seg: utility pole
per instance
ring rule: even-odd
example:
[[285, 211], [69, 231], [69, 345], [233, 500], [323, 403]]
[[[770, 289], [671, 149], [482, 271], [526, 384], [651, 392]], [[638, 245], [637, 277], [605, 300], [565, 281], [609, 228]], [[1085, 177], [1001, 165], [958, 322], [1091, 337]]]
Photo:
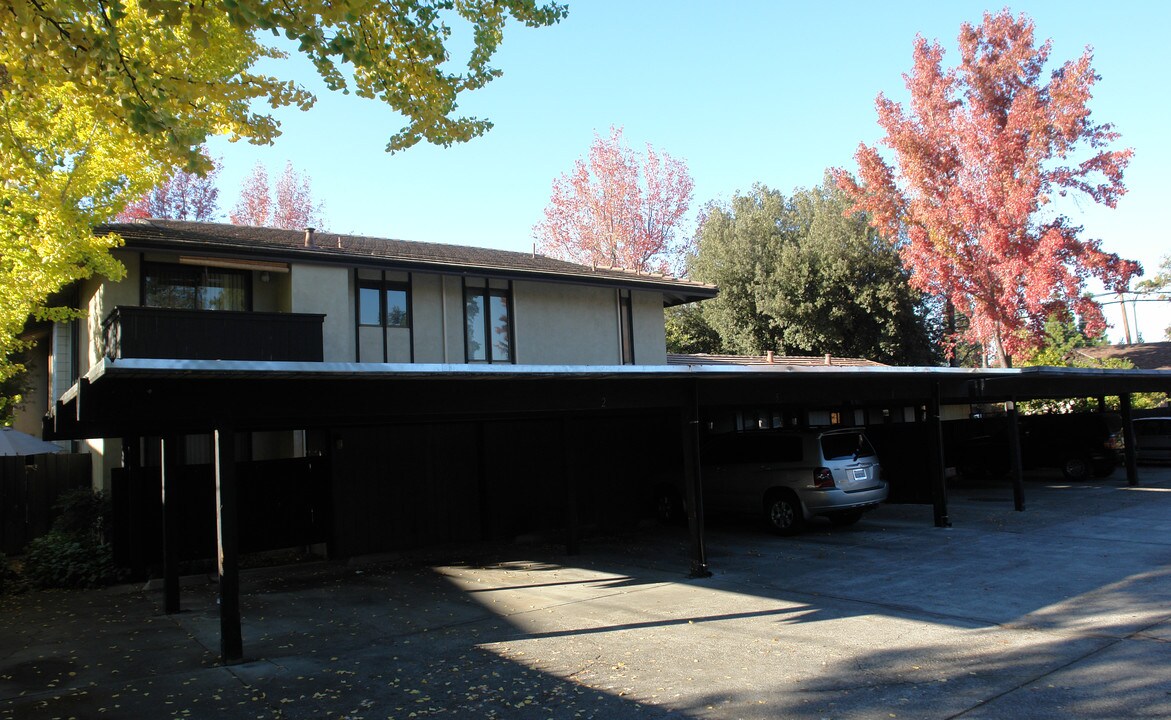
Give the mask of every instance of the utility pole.
[[1125, 344], [1128, 345], [1132, 344], [1132, 340], [1131, 335], [1129, 319], [1128, 319], [1124, 294], [1120, 292], [1118, 296], [1121, 309], [1122, 320]]

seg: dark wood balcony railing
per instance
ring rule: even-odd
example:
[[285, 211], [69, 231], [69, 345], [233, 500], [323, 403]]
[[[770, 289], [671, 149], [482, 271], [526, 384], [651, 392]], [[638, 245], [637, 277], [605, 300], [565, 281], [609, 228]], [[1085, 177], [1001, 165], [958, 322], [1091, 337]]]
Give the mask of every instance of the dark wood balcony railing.
[[323, 314], [222, 311], [207, 311], [129, 306], [119, 306], [113, 310], [103, 324], [105, 355], [110, 358], [154, 358], [321, 362], [323, 358]]

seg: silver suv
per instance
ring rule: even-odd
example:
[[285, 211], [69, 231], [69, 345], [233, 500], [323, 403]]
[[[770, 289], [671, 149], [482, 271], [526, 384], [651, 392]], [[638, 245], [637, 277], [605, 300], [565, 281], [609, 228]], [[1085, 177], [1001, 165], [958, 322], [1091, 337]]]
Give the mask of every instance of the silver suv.
[[795, 534], [810, 517], [822, 515], [839, 525], [850, 525], [887, 498], [888, 490], [876, 453], [861, 428], [827, 430], [767, 430], [721, 433], [708, 436], [701, 450], [705, 509], [713, 513], [762, 513], [772, 530], [783, 535]]

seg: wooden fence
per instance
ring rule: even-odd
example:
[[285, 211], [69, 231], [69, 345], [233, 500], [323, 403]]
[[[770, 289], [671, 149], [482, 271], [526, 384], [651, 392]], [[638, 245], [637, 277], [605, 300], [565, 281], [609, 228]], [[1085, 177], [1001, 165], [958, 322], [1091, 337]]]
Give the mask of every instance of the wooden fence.
[[[237, 463], [240, 551], [249, 553], [328, 542], [330, 523], [328, 462], [321, 458], [296, 458]], [[147, 467], [133, 473], [119, 467], [112, 472], [113, 536], [115, 562], [138, 576], [162, 562], [163, 518], [160, 471], [158, 467]], [[179, 539], [179, 559], [184, 561], [214, 558], [216, 554], [215, 479], [212, 465], [202, 464], [182, 466], [173, 485], [168, 482], [168, 492], [179, 507], [176, 532]]]
[[14, 456], [0, 456], [0, 551], [9, 556], [20, 555], [30, 541], [47, 533], [54, 518], [53, 505], [63, 492], [91, 487], [91, 456], [87, 454], [45, 454], [26, 457]]

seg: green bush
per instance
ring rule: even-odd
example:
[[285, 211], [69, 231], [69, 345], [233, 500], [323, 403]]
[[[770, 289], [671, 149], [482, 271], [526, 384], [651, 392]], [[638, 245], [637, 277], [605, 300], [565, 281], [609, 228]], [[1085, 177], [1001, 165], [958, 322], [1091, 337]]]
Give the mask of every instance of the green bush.
[[105, 531], [108, 527], [112, 510], [110, 501], [102, 492], [80, 489], [63, 492], [52, 507], [59, 513], [52, 526], [51, 531], [78, 540], [103, 543]]
[[0, 595], [19, 591], [23, 586], [19, 575], [14, 572], [8, 559], [3, 553], [0, 553]]
[[30, 583], [39, 587], [72, 588], [89, 588], [109, 584], [119, 579], [119, 572], [114, 563], [111, 546], [90, 542], [54, 531], [31, 542], [27, 548], [24, 560], [24, 577]]
[[60, 513], [54, 522], [50, 533], [31, 542], [26, 549], [22, 571], [27, 582], [38, 587], [76, 588], [96, 587], [117, 581], [120, 573], [114, 563], [111, 546], [103, 542], [110, 515], [110, 502], [102, 493], [85, 490], [76, 490], [62, 494], [54, 506]]

